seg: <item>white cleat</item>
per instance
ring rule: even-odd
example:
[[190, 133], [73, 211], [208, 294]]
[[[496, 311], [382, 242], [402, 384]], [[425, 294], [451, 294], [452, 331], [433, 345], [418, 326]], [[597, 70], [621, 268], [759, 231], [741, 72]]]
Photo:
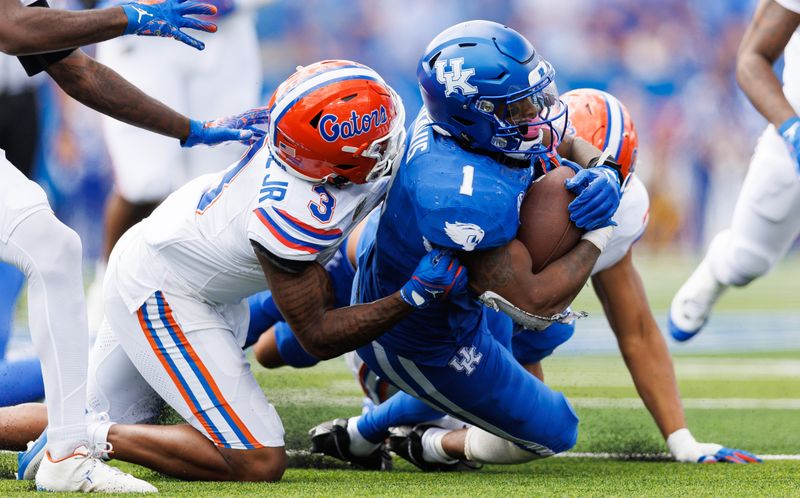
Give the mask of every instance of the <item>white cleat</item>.
[[62, 492], [93, 492], [116, 493], [154, 493], [158, 491], [154, 486], [106, 464], [92, 452], [81, 446], [71, 455], [58, 460], [53, 461], [47, 451], [43, 457], [35, 478], [37, 490], [41, 491]]
[[728, 286], [719, 283], [713, 275], [705, 258], [690, 277], [677, 292], [671, 304], [668, 319], [668, 328], [673, 338], [678, 341], [687, 341], [696, 335], [706, 323], [714, 305]]

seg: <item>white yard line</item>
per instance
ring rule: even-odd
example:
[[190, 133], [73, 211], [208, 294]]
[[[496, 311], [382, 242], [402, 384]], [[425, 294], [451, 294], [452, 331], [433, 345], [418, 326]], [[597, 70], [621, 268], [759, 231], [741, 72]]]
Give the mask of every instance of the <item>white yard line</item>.
[[[554, 456], [554, 458], [582, 458], [604, 460], [620, 460], [643, 461], [672, 461], [670, 455], [666, 453], [618, 453], [596, 452], [565, 452]], [[800, 460], [800, 454], [767, 454], [765, 455], [758, 455], [762, 460], [769, 461], [796, 460]], [[313, 454], [306, 450], [300, 450], [288, 449], [287, 454], [291, 457], [311, 457]]]
[[[555, 458], [585, 458], [607, 460], [638, 460], [661, 461], [668, 461], [672, 459], [668, 453], [652, 454], [637, 454], [593, 452], [567, 452], [555, 455]], [[800, 460], [800, 454], [767, 454], [765, 455], [758, 455], [761, 459], [766, 461], [795, 460]]]
[[[684, 408], [697, 409], [739, 409], [800, 410], [800, 399], [792, 398], [770, 399], [742, 398], [684, 398], [682, 401]], [[574, 406], [588, 408], [621, 408], [638, 409], [644, 406], [640, 398], [571, 397], [570, 397], [570, 401]]]

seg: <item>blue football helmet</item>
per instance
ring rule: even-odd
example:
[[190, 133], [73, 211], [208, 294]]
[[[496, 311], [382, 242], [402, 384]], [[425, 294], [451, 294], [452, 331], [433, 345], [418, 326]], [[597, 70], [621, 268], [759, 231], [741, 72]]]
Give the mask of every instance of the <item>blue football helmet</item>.
[[417, 74], [423, 101], [435, 128], [459, 139], [474, 149], [530, 157], [551, 152], [563, 136], [567, 122], [567, 108], [560, 99], [554, 80], [555, 72], [551, 64], [541, 57], [527, 39], [513, 29], [494, 22], [479, 20], [457, 24], [440, 33], [428, 46], [419, 64]]

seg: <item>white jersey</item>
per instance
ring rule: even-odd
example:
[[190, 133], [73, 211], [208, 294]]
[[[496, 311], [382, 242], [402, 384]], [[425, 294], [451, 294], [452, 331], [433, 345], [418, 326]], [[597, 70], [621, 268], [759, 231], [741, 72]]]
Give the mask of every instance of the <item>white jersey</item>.
[[617, 211], [612, 219], [617, 225], [614, 229], [612, 237], [593, 268], [592, 276], [615, 265], [625, 256], [633, 244], [643, 235], [647, 225], [649, 209], [649, 198], [646, 188], [641, 180], [634, 173], [628, 181]]
[[[800, 34], [797, 29], [784, 49], [784, 55], [785, 59], [783, 75], [783, 89], [785, 96], [796, 112], [800, 114]], [[796, 13], [800, 13], [800, 0], [775, 0], [783, 7]]]
[[327, 262], [350, 231], [384, 198], [389, 179], [384, 178], [376, 182], [339, 188], [330, 185], [314, 184], [287, 173], [270, 155], [265, 140], [250, 149], [241, 160], [219, 174], [201, 176], [185, 185], [167, 198], [150, 216], [126, 233], [112, 253], [109, 270], [113, 265], [121, 295], [132, 313], [156, 290], [175, 293], [214, 305], [239, 304], [247, 297], [266, 288], [266, 281], [250, 241], [255, 242], [277, 257], [289, 260]]

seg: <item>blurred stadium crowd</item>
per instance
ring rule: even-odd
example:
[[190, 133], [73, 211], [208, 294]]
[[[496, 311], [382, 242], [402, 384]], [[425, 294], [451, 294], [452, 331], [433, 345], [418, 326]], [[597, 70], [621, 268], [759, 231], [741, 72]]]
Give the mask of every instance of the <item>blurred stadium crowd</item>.
[[[604, 0], [496, 0], [489, 2], [454, 0], [310, 0], [300, 1], [276, 0], [253, 15], [261, 41], [264, 103], [276, 85], [298, 66], [326, 58], [350, 58], [374, 67], [404, 98], [411, 121], [420, 103], [415, 80], [416, 63], [428, 40], [445, 27], [467, 19], [484, 18], [506, 23], [523, 33], [556, 68], [559, 91], [588, 86], [611, 91], [627, 105], [638, 127], [640, 142], [638, 171], [651, 193], [651, 222], [645, 241], [653, 249], [700, 250], [709, 237], [727, 223], [755, 141], [765, 123], [737, 88], [734, 74], [736, 49], [755, 6], [755, 0]], [[61, 96], [45, 79], [35, 80], [41, 113], [41, 140], [37, 157], [36, 177], [46, 186], [60, 218], [80, 232], [90, 257], [98, 252], [103, 199], [111, 187], [111, 170], [96, 114]], [[0, 66], [0, 84], [11, 78], [7, 64]], [[14, 87], [7, 82], [1, 93]], [[205, 120], [217, 116], [194, 116]], [[0, 107], [0, 117], [9, 111]]]

